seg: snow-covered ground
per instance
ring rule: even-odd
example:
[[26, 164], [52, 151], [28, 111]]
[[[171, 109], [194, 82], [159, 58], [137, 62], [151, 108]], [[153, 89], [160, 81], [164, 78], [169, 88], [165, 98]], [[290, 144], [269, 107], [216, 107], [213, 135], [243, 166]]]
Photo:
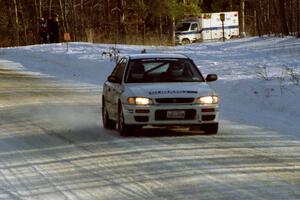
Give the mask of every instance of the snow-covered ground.
[[[121, 138], [116, 131], [104, 129], [101, 123], [101, 98], [102, 84], [115, 65], [106, 57], [102, 57], [101, 53], [110, 49], [111, 45], [80, 43], [71, 43], [68, 52], [65, 44], [41, 45], [13, 48], [0, 48], [0, 200], [41, 200], [45, 199], [66, 200], [172, 199], [271, 199], [283, 199], [296, 200], [300, 199], [300, 147], [299, 108], [298, 103], [300, 87], [296, 83], [299, 66], [300, 40], [289, 38], [247, 38], [226, 42], [194, 44], [188, 46], [166, 47], [133, 46], [117, 45], [122, 54], [137, 53], [146, 48], [148, 52], [157, 52], [184, 53], [192, 58], [204, 74], [215, 73], [219, 74], [219, 81], [210, 84], [220, 93], [222, 99], [220, 132], [216, 135], [210, 136], [194, 133], [187, 133], [182, 130], [146, 129], [137, 133], [135, 137]], [[290, 80], [290, 71], [295, 77], [294, 82]], [[261, 80], [260, 76], [271, 80]]]
[[[129, 54], [138, 53], [145, 49], [149, 52], [182, 53], [192, 58], [203, 74], [214, 73], [218, 74], [219, 80], [211, 84], [221, 96], [221, 120], [228, 120], [261, 127], [281, 132], [292, 138], [300, 138], [300, 107], [298, 102], [300, 98], [300, 40], [293, 38], [258, 38], [254, 37], [223, 42], [194, 44], [186, 46], [169, 47], [121, 45], [116, 45], [121, 54]], [[58, 78], [66, 82], [75, 82], [80, 85], [92, 85], [101, 88], [103, 83], [114, 67], [115, 63], [102, 56], [102, 51], [107, 51], [115, 45], [82, 43], [70, 43], [68, 50], [66, 44], [52, 44], [0, 49], [0, 64], [9, 64], [10, 68], [21, 70], [27, 73], [31, 73]]]

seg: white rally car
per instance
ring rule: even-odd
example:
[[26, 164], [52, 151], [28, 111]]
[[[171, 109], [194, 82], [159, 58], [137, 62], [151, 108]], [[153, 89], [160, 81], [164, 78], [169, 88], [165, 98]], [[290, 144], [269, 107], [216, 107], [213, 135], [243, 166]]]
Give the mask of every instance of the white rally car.
[[163, 127], [183, 126], [201, 130], [209, 134], [216, 134], [218, 130], [219, 110], [219, 97], [211, 87], [206, 83], [217, 80], [217, 75], [213, 74], [208, 74], [205, 79], [199, 70], [191, 59], [181, 54], [138, 54], [123, 57], [119, 61], [113, 71], [104, 84], [102, 100], [102, 116], [104, 128], [111, 129], [117, 128], [121, 136], [127, 136], [136, 129], [147, 125], [154, 126], [165, 126]]

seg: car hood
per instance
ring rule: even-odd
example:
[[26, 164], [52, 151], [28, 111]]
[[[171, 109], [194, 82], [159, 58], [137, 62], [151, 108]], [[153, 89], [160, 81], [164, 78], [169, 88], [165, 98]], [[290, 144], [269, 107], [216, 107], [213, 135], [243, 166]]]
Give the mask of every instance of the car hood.
[[209, 86], [206, 82], [200, 82], [202, 83], [197, 82], [194, 82], [190, 83], [154, 83], [140, 84], [142, 83], [136, 84], [127, 84], [125, 88], [124, 95], [128, 97], [136, 97], [138, 96], [152, 98], [181, 98], [179, 97], [193, 98], [215, 94], [215, 93]]

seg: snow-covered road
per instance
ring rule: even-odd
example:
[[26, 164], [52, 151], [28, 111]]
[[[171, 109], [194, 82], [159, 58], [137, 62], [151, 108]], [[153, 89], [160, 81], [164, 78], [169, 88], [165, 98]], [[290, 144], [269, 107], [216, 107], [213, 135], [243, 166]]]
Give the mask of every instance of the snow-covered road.
[[121, 138], [117, 132], [104, 130], [100, 121], [101, 89], [95, 86], [67, 82], [40, 75], [27, 74], [21, 71], [15, 71], [2, 64], [0, 70], [0, 199], [7, 200], [35, 200], [40, 199], [71, 200], [84, 199], [89, 200], [118, 199], [173, 199], [273, 199], [300, 199], [300, 140], [292, 139], [282, 133], [259, 127], [247, 125], [227, 120], [222, 120], [219, 134], [214, 136], [202, 135], [198, 133], [187, 133], [180, 130], [169, 131], [157, 129], [149, 129], [135, 137]]

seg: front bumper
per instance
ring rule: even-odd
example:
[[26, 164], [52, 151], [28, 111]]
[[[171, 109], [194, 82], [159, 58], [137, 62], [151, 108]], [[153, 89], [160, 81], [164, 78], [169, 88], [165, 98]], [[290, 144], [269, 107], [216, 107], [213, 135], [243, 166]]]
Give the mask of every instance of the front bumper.
[[[217, 123], [219, 120], [219, 105], [214, 104], [210, 105], [188, 104], [190, 105], [151, 105], [147, 106], [127, 105], [123, 105], [123, 109], [125, 124], [138, 125], [166, 126], [177, 126], [194, 125], [198, 125], [212, 123]], [[169, 118], [166, 114], [170, 111], [175, 111], [184, 112], [184, 117], [173, 118]]]

